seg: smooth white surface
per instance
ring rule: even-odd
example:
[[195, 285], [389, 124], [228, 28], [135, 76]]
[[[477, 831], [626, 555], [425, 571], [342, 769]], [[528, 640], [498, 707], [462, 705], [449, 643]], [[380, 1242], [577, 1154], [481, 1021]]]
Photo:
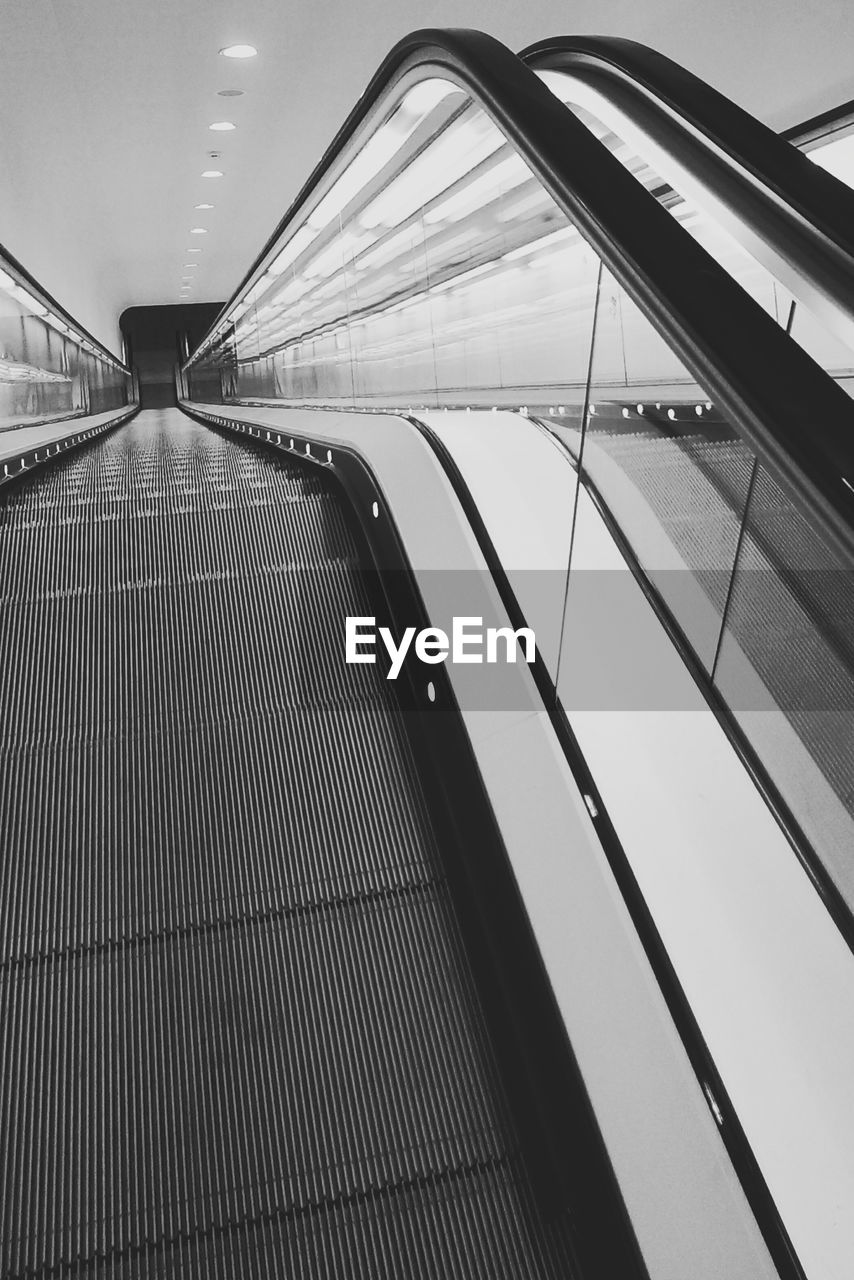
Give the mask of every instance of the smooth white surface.
[[416, 417], [433, 431], [450, 451], [480, 514], [525, 617], [537, 636], [537, 647], [554, 679], [557, 671], [577, 476], [565, 451], [543, 429], [523, 415], [507, 412], [419, 412]]
[[[677, 1035], [606, 862], [594, 828], [544, 711], [465, 711], [465, 721], [489, 797], [497, 816], [516, 878], [653, 1280], [768, 1280], [776, 1275], [727, 1157], [710, 1112]], [[197, 405], [194, 409], [310, 438], [325, 447], [346, 446], [356, 449], [370, 465], [387, 508], [392, 511], [432, 622], [441, 626], [450, 609], [446, 588], [448, 567], [475, 577], [484, 567], [483, 558], [445, 475], [428, 445], [408, 422], [388, 416], [278, 409]], [[533, 709], [538, 702], [527, 667], [507, 668], [507, 678], [518, 681]], [[449, 668], [458, 698], [465, 687], [457, 683], [471, 668]]]
[[[162, 0], [5, 0], [0, 11], [0, 163], [5, 179], [0, 188], [0, 240], [73, 315], [113, 346], [118, 315], [127, 306], [176, 301], [189, 211], [208, 196], [199, 177], [211, 148], [223, 150], [211, 229], [211, 256], [192, 295], [196, 301], [225, 300], [290, 203], [394, 42], [408, 32], [426, 26], [483, 28], [516, 50], [540, 38], [573, 32], [623, 35], [656, 46], [779, 129], [854, 97], [854, 8], [845, 0], [806, 5], [797, 0], [673, 4], [671, 0], [615, 0], [605, 8], [594, 0], [579, 0], [570, 10], [558, 0], [433, 0], [428, 8], [414, 0], [288, 5], [266, 0]], [[253, 43], [260, 55], [246, 61], [219, 57], [219, 49], [237, 42]], [[225, 114], [239, 126], [235, 134], [213, 139], [207, 124]], [[216, 97], [220, 88], [244, 88], [244, 96], [228, 100]]]

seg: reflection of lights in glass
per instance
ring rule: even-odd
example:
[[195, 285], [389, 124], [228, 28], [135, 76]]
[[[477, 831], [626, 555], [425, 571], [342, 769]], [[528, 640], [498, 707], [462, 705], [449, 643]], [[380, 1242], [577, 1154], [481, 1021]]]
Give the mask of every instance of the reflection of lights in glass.
[[47, 308], [35, 299], [29, 292], [19, 285], [14, 284], [8, 291], [13, 297], [35, 316], [43, 316], [47, 315]]
[[425, 290], [412, 295], [390, 308], [384, 309], [382, 314], [388, 314], [394, 311], [402, 310], [406, 309], [423, 301], [428, 298], [428, 291]]
[[505, 143], [503, 136], [483, 112], [462, 123], [456, 123], [428, 147], [381, 192], [362, 213], [360, 220], [364, 227], [397, 226], [468, 173]]
[[309, 278], [326, 278], [342, 268], [344, 264], [373, 242], [376, 237], [370, 232], [360, 234], [352, 231], [348, 231], [334, 239], [332, 243], [322, 252], [308, 262], [305, 268], [305, 276]]
[[203, 178], [212, 179], [222, 178], [224, 172], [217, 170], [204, 170], [201, 175]]
[[425, 215], [425, 222], [457, 221], [479, 208], [483, 207], [524, 182], [530, 177], [530, 172], [520, 159], [514, 155], [494, 167], [430, 210]]
[[287, 267], [293, 263], [310, 243], [315, 239], [316, 233], [308, 227], [301, 227], [288, 242], [276, 258], [270, 265], [268, 269], [269, 274], [276, 276], [281, 275]]
[[547, 234], [525, 245], [516, 248], [503, 255], [503, 261], [511, 261], [538, 252], [543, 249], [551, 246], [576, 234], [574, 227], [563, 227]]
[[500, 209], [496, 211], [496, 219], [501, 222], [518, 221], [537, 212], [557, 212], [557, 207], [547, 192], [537, 184], [534, 190], [527, 192], [519, 198], [503, 203]]
[[448, 96], [463, 92], [460, 88], [451, 82], [437, 78], [432, 78], [422, 81], [411, 89], [403, 99], [402, 106], [407, 113], [420, 117], [426, 115]]
[[311, 281], [304, 277], [300, 276], [289, 280], [285, 286], [277, 290], [275, 297], [276, 301], [282, 305], [286, 305], [295, 301], [302, 297], [311, 287]]
[[495, 262], [488, 262], [468, 270], [456, 276], [450, 278], [431, 288], [430, 292], [435, 293], [444, 291], [474, 279], [488, 271], [493, 270], [495, 266]]
[[335, 183], [332, 188], [309, 215], [308, 222], [316, 231], [324, 228], [385, 166], [392, 158], [412, 131], [414, 124], [406, 126], [405, 122], [396, 120], [397, 112], [394, 117], [377, 131], [362, 148]]
[[375, 249], [363, 254], [357, 259], [355, 264], [356, 270], [361, 271], [376, 266], [382, 265], [396, 257], [403, 251], [411, 251], [416, 247], [417, 237], [415, 229], [407, 227], [402, 231], [384, 239]]

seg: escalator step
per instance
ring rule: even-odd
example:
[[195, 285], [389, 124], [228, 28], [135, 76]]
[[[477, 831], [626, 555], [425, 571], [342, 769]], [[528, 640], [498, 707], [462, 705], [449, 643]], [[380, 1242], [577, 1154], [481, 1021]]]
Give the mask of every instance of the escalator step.
[[370, 666], [345, 667], [341, 652], [343, 616], [369, 609], [344, 511], [327, 480], [167, 412], [142, 414], [111, 437], [36, 474], [0, 504], [0, 597], [4, 611], [0, 705], [0, 987], [2, 1004], [0, 1273], [4, 1277], [105, 1276], [480, 1277], [572, 1276], [567, 1221], [543, 1222], [530, 1189], [394, 688]]

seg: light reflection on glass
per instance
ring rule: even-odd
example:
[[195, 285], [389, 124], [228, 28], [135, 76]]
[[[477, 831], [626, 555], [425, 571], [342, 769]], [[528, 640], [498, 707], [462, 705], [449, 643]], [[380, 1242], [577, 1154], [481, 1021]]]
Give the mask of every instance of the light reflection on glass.
[[99, 413], [128, 403], [129, 379], [118, 363], [54, 314], [27, 283], [16, 279], [12, 272], [0, 269], [0, 429], [28, 425], [76, 413]]

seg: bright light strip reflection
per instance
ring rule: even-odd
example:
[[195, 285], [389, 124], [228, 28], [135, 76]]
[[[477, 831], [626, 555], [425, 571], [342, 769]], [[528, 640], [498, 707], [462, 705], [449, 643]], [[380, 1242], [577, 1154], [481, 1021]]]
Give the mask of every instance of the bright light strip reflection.
[[48, 313], [47, 308], [39, 302], [26, 290], [20, 285], [14, 284], [8, 291], [13, 297], [35, 316], [46, 316]]
[[530, 171], [516, 155], [512, 155], [469, 183], [462, 189], [425, 213], [425, 222], [457, 221], [528, 180], [531, 176]]
[[393, 158], [416, 129], [423, 118], [448, 96], [461, 92], [456, 85], [441, 79], [431, 79], [420, 82], [410, 90], [388, 120], [372, 135], [308, 218], [308, 224], [316, 230], [321, 230], [374, 179]]
[[359, 234], [351, 230], [334, 239], [327, 249], [321, 252], [307, 264], [304, 274], [309, 279], [318, 277], [324, 280], [340, 269], [356, 255], [374, 241], [374, 235], [370, 232]]
[[502, 146], [506, 140], [486, 116], [481, 114], [460, 125], [455, 125], [422, 153], [370, 204], [360, 217], [361, 225], [369, 229], [382, 225], [390, 227], [397, 226], [452, 185]]
[[567, 239], [575, 234], [575, 228], [567, 226], [550, 233], [504, 254], [503, 261], [511, 261], [535, 253], [560, 241]]
[[431, 288], [430, 292], [435, 293], [442, 292], [464, 283], [494, 269], [495, 262], [491, 261], [470, 269], [450, 278]]
[[356, 261], [355, 265], [357, 271], [362, 271], [374, 266], [382, 265], [398, 256], [402, 250], [412, 250], [417, 247], [419, 237], [416, 228], [408, 227], [385, 239], [374, 249], [361, 255]]
[[496, 212], [497, 221], [506, 222], [519, 220], [534, 213], [558, 209], [554, 201], [545, 189], [537, 185], [536, 190], [526, 194], [518, 199], [508, 203]]
[[[346, 220], [343, 234], [334, 225], [342, 211], [366, 192], [395, 157], [420, 120], [446, 98], [464, 93], [455, 85], [439, 78], [415, 84], [382, 126], [375, 132], [229, 315], [212, 333], [193, 360], [215, 346], [219, 358], [227, 356], [230, 340], [223, 332], [226, 323], [237, 325], [234, 336], [242, 342], [262, 334], [265, 347], [284, 343], [287, 350], [360, 324], [363, 328], [391, 313], [417, 307], [431, 295], [479, 286], [481, 276], [495, 269], [500, 257], [473, 268], [466, 263], [463, 246], [485, 241], [481, 225], [456, 234], [437, 225], [457, 221], [523, 185], [526, 191], [489, 215], [494, 229], [502, 214], [512, 206], [555, 207], [542, 188], [528, 189], [533, 177], [523, 160], [509, 149], [496, 156], [507, 142], [486, 113], [471, 107], [396, 173], [358, 215]], [[358, 303], [368, 312], [356, 320], [346, 321], [343, 271], [350, 262], [358, 273]], [[530, 257], [573, 231], [563, 227], [544, 236], [540, 220], [537, 239], [504, 257]], [[398, 226], [426, 204], [423, 221], [419, 225]], [[258, 318], [245, 314], [260, 298], [265, 301]], [[425, 288], [428, 251], [431, 276], [442, 283]], [[419, 292], [400, 298], [407, 285], [401, 270]], [[277, 281], [290, 267], [294, 275], [289, 279]], [[441, 276], [455, 269], [459, 273], [441, 281]]]
[[308, 225], [315, 230], [321, 230], [379, 173], [398, 151], [411, 130], [407, 131], [389, 122], [373, 135], [327, 194], [309, 215]]
[[425, 116], [431, 111], [442, 101], [453, 94], [463, 92], [458, 86], [449, 81], [438, 78], [431, 78], [422, 81], [409, 90], [401, 104], [404, 111], [420, 118]]
[[268, 268], [268, 273], [273, 276], [281, 275], [300, 255], [304, 250], [316, 237], [316, 233], [305, 225], [297, 231], [288, 242], [277, 257]]

